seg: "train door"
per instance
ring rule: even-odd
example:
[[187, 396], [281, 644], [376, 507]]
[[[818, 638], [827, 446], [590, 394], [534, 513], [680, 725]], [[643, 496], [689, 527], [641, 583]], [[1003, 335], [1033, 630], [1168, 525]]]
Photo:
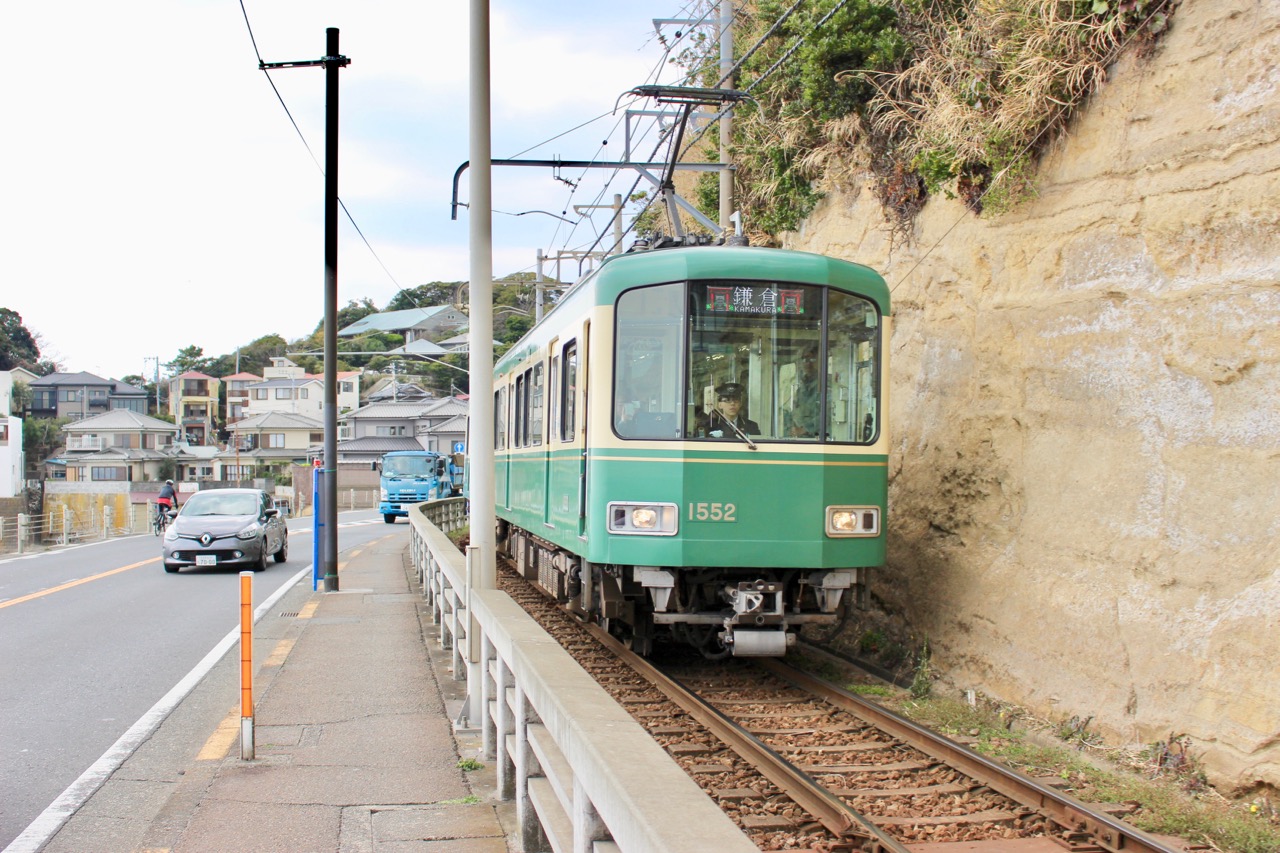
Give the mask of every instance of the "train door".
[[587, 469], [588, 460], [587, 449], [590, 444], [589, 426], [590, 421], [589, 412], [589, 384], [590, 367], [589, 356], [590, 348], [589, 344], [590, 320], [584, 322], [580, 344], [576, 354], [580, 360], [576, 370], [578, 386], [581, 390], [578, 409], [578, 413], [581, 424], [582, 445], [580, 449], [580, 458], [578, 490], [578, 536], [585, 539], [587, 530], [587, 490], [588, 486]]

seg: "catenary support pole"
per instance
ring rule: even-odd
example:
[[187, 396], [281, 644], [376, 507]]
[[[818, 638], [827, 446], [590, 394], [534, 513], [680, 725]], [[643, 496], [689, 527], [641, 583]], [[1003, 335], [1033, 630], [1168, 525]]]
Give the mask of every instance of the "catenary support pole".
[[492, 192], [490, 93], [490, 35], [489, 0], [471, 0], [470, 97], [470, 270], [469, 391], [470, 438], [468, 450], [472, 460], [470, 542], [481, 550], [474, 584], [481, 589], [496, 589], [495, 521], [493, 361]]
[[[720, 162], [725, 165], [719, 173], [719, 224], [726, 234], [730, 225], [733, 212], [733, 181], [734, 173], [730, 166], [732, 162], [731, 150], [733, 125], [733, 110], [726, 107], [719, 123], [720, 147]], [[734, 13], [732, 0], [720, 0], [720, 71], [722, 78], [718, 86], [732, 89], [733, 45], [732, 25]]]

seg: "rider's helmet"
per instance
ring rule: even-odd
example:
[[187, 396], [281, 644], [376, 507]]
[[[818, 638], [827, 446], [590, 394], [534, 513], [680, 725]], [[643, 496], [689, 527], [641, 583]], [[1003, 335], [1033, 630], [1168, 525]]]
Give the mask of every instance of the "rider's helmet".
[[167, 485], [173, 485], [173, 480], [169, 479], [165, 481]]

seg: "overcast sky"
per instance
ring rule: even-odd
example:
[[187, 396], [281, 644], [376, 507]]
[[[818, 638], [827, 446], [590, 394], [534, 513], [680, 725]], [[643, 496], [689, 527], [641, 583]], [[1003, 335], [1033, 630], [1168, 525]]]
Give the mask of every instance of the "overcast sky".
[[[310, 333], [323, 315], [323, 201], [324, 71], [319, 68], [272, 71], [273, 80], [312, 151], [308, 153], [262, 71], [237, 0], [137, 0], [124, 4], [73, 0], [62, 3], [4, 3], [0, 11], [8, 58], [0, 100], [5, 130], [0, 167], [0, 306], [14, 309], [65, 369], [115, 377], [144, 373], [192, 343], [214, 357], [271, 332], [292, 340]], [[468, 3], [397, 0], [243, 0], [258, 51], [267, 63], [322, 58], [327, 26], [340, 28], [340, 51], [352, 61], [341, 73], [340, 195], [373, 251], [343, 216], [340, 228], [339, 302], [368, 297], [381, 307], [402, 287], [469, 278], [467, 211], [450, 220], [451, 181], [456, 168], [468, 158]], [[624, 152], [619, 97], [636, 84], [676, 81], [679, 69], [667, 64], [652, 19], [688, 17], [688, 0], [492, 0], [493, 157], [618, 160]], [[529, 210], [573, 214], [572, 205], [607, 203], [632, 187], [633, 173], [604, 186], [610, 172], [561, 170], [576, 191], [546, 169], [498, 168], [494, 173], [495, 275], [534, 269], [537, 249], [585, 248], [597, 236], [591, 222], [571, 227], [545, 214], [507, 215]], [[595, 229], [605, 229], [608, 212], [597, 212]], [[651, 130], [641, 152], [646, 158], [655, 138]]]

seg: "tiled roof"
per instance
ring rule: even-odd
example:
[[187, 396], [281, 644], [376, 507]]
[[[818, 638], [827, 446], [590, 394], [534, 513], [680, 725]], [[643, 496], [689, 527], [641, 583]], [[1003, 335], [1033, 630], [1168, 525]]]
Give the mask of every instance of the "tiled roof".
[[412, 328], [442, 312], [454, 308], [450, 305], [440, 305], [370, 314], [343, 328], [338, 330], [337, 335], [347, 337], [369, 332], [392, 332]]
[[357, 452], [382, 453], [394, 451], [415, 450], [421, 450], [425, 448], [415, 439], [407, 437], [387, 437], [367, 436], [360, 438], [338, 442], [337, 446], [338, 452]]
[[104, 413], [71, 422], [62, 428], [64, 432], [72, 433], [91, 432], [116, 432], [159, 431], [178, 432], [178, 427], [174, 424], [125, 409], [115, 409]]
[[304, 415], [282, 412], [268, 412], [237, 421], [227, 427], [232, 431], [237, 432], [272, 429], [307, 429], [312, 431], [324, 429], [321, 421]]

